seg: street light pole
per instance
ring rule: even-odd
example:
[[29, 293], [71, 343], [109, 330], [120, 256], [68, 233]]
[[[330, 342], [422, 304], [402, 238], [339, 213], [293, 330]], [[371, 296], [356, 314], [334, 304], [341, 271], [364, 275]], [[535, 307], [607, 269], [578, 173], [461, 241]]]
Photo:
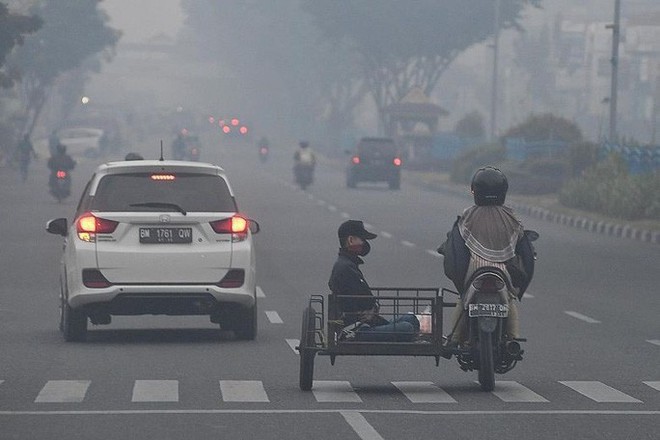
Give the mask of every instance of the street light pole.
[[613, 33], [612, 44], [612, 55], [611, 62], [612, 66], [611, 79], [610, 106], [609, 141], [612, 142], [616, 142], [618, 137], [616, 124], [617, 122], [617, 103], [619, 55], [620, 29], [620, 18], [621, 0], [615, 0], [614, 24], [606, 26], [608, 29], [612, 29]]
[[491, 119], [490, 136], [491, 142], [495, 140], [497, 120], [498, 78], [498, 52], [500, 28], [500, 0], [495, 0], [494, 23], [494, 31], [493, 54], [492, 88], [491, 105]]

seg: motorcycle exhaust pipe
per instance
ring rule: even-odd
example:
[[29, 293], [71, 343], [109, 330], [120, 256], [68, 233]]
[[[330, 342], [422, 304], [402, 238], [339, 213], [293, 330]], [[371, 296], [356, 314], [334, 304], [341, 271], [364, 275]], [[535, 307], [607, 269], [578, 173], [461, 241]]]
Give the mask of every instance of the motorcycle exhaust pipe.
[[507, 341], [505, 345], [506, 352], [510, 355], [515, 356], [519, 355], [521, 351], [521, 347], [519, 343], [516, 341]]

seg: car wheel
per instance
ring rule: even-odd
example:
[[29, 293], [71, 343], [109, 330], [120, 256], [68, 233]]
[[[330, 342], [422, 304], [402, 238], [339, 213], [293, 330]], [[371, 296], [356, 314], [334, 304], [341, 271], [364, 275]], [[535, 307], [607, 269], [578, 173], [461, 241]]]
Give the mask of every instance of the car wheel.
[[86, 339], [87, 331], [87, 316], [85, 312], [81, 310], [75, 310], [70, 307], [67, 301], [63, 296], [61, 308], [61, 321], [60, 325], [65, 341], [72, 342], [84, 341]]
[[242, 308], [236, 312], [236, 321], [233, 330], [237, 339], [244, 340], [253, 340], [256, 338], [257, 330], [257, 306], [256, 303], [253, 307], [247, 308]]

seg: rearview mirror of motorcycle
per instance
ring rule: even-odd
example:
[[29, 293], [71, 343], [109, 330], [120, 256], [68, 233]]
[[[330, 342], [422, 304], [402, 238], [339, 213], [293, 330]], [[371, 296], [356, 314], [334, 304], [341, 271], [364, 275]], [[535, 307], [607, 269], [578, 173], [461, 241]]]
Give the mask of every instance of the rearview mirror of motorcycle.
[[536, 241], [539, 237], [540, 236], [539, 233], [533, 230], [525, 230], [524, 232], [527, 237], [530, 241]]
[[56, 218], [58, 219], [49, 220], [46, 225], [46, 231], [50, 233], [63, 236], [67, 236], [67, 231], [68, 227], [66, 218]]

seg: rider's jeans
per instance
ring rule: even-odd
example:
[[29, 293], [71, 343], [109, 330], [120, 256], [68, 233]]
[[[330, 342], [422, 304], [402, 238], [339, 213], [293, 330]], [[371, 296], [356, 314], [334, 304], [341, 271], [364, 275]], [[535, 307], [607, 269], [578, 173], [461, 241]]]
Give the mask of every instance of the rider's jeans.
[[366, 342], [390, 342], [388, 341], [401, 342], [410, 341], [415, 338], [419, 331], [419, 322], [415, 316], [411, 314], [406, 314], [387, 324], [373, 327], [362, 327], [357, 331], [356, 340]]

